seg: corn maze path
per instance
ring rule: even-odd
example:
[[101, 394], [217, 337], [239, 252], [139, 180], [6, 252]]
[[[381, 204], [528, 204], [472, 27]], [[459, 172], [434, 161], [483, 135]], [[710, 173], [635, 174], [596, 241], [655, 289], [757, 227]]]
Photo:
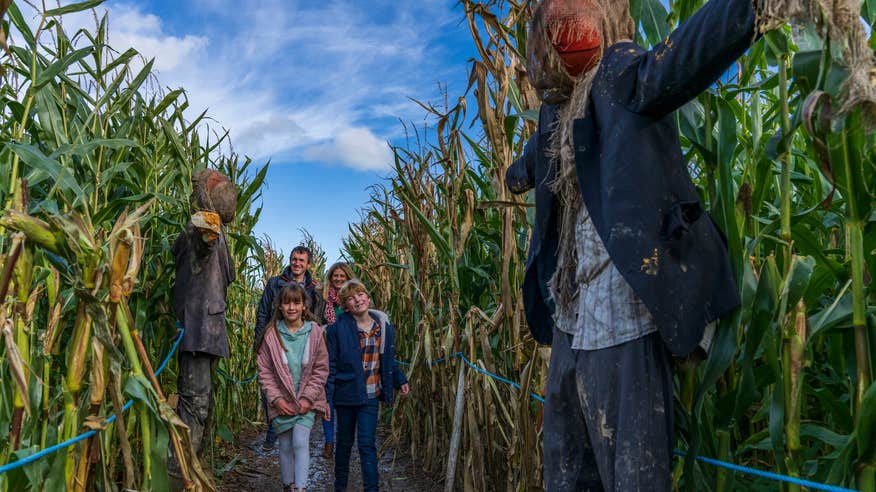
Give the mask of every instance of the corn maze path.
[[[215, 481], [221, 492], [251, 491], [266, 492], [282, 491], [277, 450], [263, 454], [261, 450], [264, 434], [262, 427], [250, 427], [241, 431], [233, 444], [226, 444], [218, 449], [212, 459]], [[444, 490], [441, 486], [429, 477], [414, 464], [403, 447], [387, 443], [386, 434], [381, 422], [378, 428], [378, 443], [380, 486], [381, 491], [430, 492]], [[333, 460], [322, 457], [323, 443], [323, 427], [317, 423], [311, 433], [310, 448], [311, 460], [308, 492], [333, 491]], [[354, 443], [351, 459], [349, 491], [362, 491], [362, 486], [358, 452]], [[207, 456], [208, 464], [211, 458]]]

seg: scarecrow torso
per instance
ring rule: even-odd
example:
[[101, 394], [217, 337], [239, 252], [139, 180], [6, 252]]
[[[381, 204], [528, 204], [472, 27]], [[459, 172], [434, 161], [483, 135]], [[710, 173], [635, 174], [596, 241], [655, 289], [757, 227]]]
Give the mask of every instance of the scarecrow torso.
[[[683, 160], [673, 111], [707, 88], [745, 50], [753, 38], [754, 14], [749, 0], [732, 0], [725, 2], [710, 2], [660, 45], [649, 52], [630, 42], [618, 43], [608, 48], [592, 83], [585, 117], [573, 123], [573, 140], [577, 178], [582, 199], [613, 263], [648, 309], [669, 349], [678, 356], [690, 353], [699, 342], [705, 325], [735, 308], [740, 302], [723, 238], [702, 207]], [[548, 300], [532, 298], [543, 293], [543, 284], [553, 273], [545, 270], [550, 264], [539, 257], [556, 254], [556, 244], [550, 244], [558, 207], [556, 200], [543, 199], [548, 208], [538, 211], [532, 244], [540, 246], [529, 264], [525, 281], [528, 321], [535, 331], [553, 324], [543, 316]], [[552, 179], [538, 180], [538, 169], [552, 169], [544, 148], [536, 148], [536, 199]], [[542, 141], [551, 126], [541, 122], [539, 130]], [[550, 339], [542, 332], [540, 340]]]
[[174, 307], [178, 320], [184, 325], [185, 331], [180, 347], [181, 351], [201, 352], [226, 358], [229, 354], [225, 318], [227, 287], [234, 279], [235, 274], [228, 250], [224, 232], [216, 239], [208, 243], [201, 238], [201, 234], [190, 222], [174, 243], [173, 251], [175, 256], [176, 276], [174, 295]]

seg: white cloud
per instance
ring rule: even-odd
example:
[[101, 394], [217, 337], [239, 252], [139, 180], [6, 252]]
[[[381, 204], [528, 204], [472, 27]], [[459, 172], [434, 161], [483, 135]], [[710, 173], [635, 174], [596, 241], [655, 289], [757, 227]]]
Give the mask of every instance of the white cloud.
[[335, 138], [328, 142], [311, 146], [305, 150], [304, 155], [311, 160], [342, 164], [355, 169], [364, 170], [387, 170], [392, 166], [393, 154], [388, 143], [375, 136], [370, 130], [363, 128], [348, 128], [340, 131]]
[[[108, 22], [109, 45], [121, 53], [132, 47], [138, 50], [144, 59], [154, 59], [154, 68], [160, 71], [171, 71], [191, 62], [195, 58], [204, 56], [210, 40], [205, 36], [188, 35], [176, 36], [166, 33], [161, 18], [156, 15], [142, 11], [141, 6], [122, 3], [111, 3], [97, 9], [98, 16], [109, 12]], [[95, 16], [90, 10], [61, 17], [66, 30], [70, 35], [82, 27], [93, 31], [95, 27]]]
[[[121, 52], [132, 46], [147, 59], [154, 58], [160, 87], [186, 88], [189, 105], [187, 115], [192, 119], [206, 109], [213, 122], [229, 130], [235, 150], [255, 158], [302, 155], [316, 161], [362, 169], [386, 169], [392, 158], [385, 139], [399, 134], [398, 120], [422, 119], [422, 110], [408, 99], [434, 100], [441, 96], [434, 82], [447, 77], [434, 52], [444, 28], [457, 25], [461, 17], [454, 0], [424, 0], [416, 2], [343, 0], [263, 0], [246, 4], [230, 0], [189, 0], [173, 6], [173, 18], [143, 2], [109, 0], [98, 8], [98, 16], [109, 13], [110, 46]], [[63, 17], [69, 34], [81, 27], [94, 28], [94, 16], [90, 11]]]

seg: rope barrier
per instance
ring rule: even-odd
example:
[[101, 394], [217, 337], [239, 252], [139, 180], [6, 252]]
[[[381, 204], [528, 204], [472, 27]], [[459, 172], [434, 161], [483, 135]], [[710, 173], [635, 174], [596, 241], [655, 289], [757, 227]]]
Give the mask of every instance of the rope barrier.
[[[0, 466], [0, 475], [8, 471], [19, 468], [26, 465], [39, 460], [48, 455], [66, 448], [91, 437], [97, 434], [98, 430], [90, 430], [66, 441], [49, 447], [19, 460]], [[177, 326], [180, 330], [177, 338], [169, 352], [158, 368], [155, 372], [155, 376], [158, 376], [166, 367], [182, 340], [185, 329], [178, 321]], [[122, 412], [127, 411], [133, 404], [133, 400], [128, 400], [122, 408]], [[111, 414], [106, 420], [107, 426], [116, 420], [116, 414]]]
[[[711, 465], [722, 467], [739, 472], [773, 480], [800, 485], [815, 490], [830, 492], [857, 492], [853, 489], [829, 485], [734, 464], [696, 455], [695, 459]], [[97, 434], [98, 430], [90, 430], [67, 441], [55, 445], [16, 461], [0, 466], [0, 474], [26, 465], [39, 460], [43, 457], [73, 445]], [[511, 386], [519, 390], [523, 388], [520, 384], [481, 368], [472, 362], [461, 352], [457, 352], [447, 357], [432, 360], [429, 365], [440, 363], [458, 357], [469, 367], [482, 374]], [[178, 321], [177, 326], [180, 330], [179, 334], [168, 354], [155, 372], [156, 377], [164, 370], [181, 342], [185, 329]], [[256, 379], [256, 374], [242, 381], [234, 379], [218, 367], [217, 372], [228, 380], [238, 384], [248, 384]], [[543, 404], [545, 398], [530, 391], [530, 397]], [[122, 408], [122, 412], [127, 411], [133, 404], [133, 400], [128, 400]], [[116, 414], [112, 414], [105, 420], [109, 424], [116, 420]], [[676, 449], [673, 453], [681, 457], [686, 457], [687, 453]], [[399, 365], [412, 366], [411, 362], [396, 361]]]
[[[778, 481], [804, 486], [814, 490], [830, 492], [858, 492], [857, 490], [840, 487], [788, 476], [725, 462], [715, 459], [696, 455], [696, 460], [712, 465], [729, 469], [738, 472]], [[523, 388], [520, 384], [482, 369], [473, 363], [461, 352], [457, 352], [448, 356], [433, 360], [428, 364], [432, 365], [458, 357], [468, 366], [480, 373], [507, 384], [519, 390]], [[544, 405], [544, 397], [531, 392], [530, 397]], [[687, 457], [687, 453], [679, 450], [674, 450], [674, 454], [681, 457]], [[412, 367], [413, 363], [396, 360], [398, 364]]]
[[[714, 459], [700, 456], [695, 456], [697, 460], [713, 465], [730, 469], [739, 472], [779, 481], [795, 484], [807, 487], [811, 489], [832, 492], [857, 492], [857, 490], [819, 483], [766, 471], [759, 470]], [[676, 449], [674, 452], [677, 456], [686, 457], [687, 453]]]
[[258, 374], [255, 374], [243, 380], [238, 380], [234, 378], [228, 374], [222, 369], [217, 367], [216, 370], [222, 377], [231, 382], [235, 384], [241, 385], [245, 385], [250, 383], [256, 380]]

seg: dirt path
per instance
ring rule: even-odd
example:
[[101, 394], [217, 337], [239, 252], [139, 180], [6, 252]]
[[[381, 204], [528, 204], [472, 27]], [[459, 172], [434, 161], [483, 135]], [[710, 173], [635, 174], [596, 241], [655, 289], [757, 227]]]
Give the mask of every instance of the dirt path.
[[[282, 490], [278, 460], [278, 452], [262, 453], [263, 430], [249, 427], [236, 436], [236, 442], [218, 450], [214, 460], [214, 476], [221, 492], [243, 491], [273, 492]], [[416, 467], [402, 449], [386, 443], [385, 432], [379, 427], [378, 436], [380, 489], [386, 491], [414, 491], [431, 492], [443, 489]], [[311, 434], [311, 455], [309, 492], [333, 490], [333, 459], [322, 458], [323, 434], [322, 426], [316, 423]], [[354, 444], [351, 462], [349, 491], [362, 491], [362, 486], [358, 452]]]

